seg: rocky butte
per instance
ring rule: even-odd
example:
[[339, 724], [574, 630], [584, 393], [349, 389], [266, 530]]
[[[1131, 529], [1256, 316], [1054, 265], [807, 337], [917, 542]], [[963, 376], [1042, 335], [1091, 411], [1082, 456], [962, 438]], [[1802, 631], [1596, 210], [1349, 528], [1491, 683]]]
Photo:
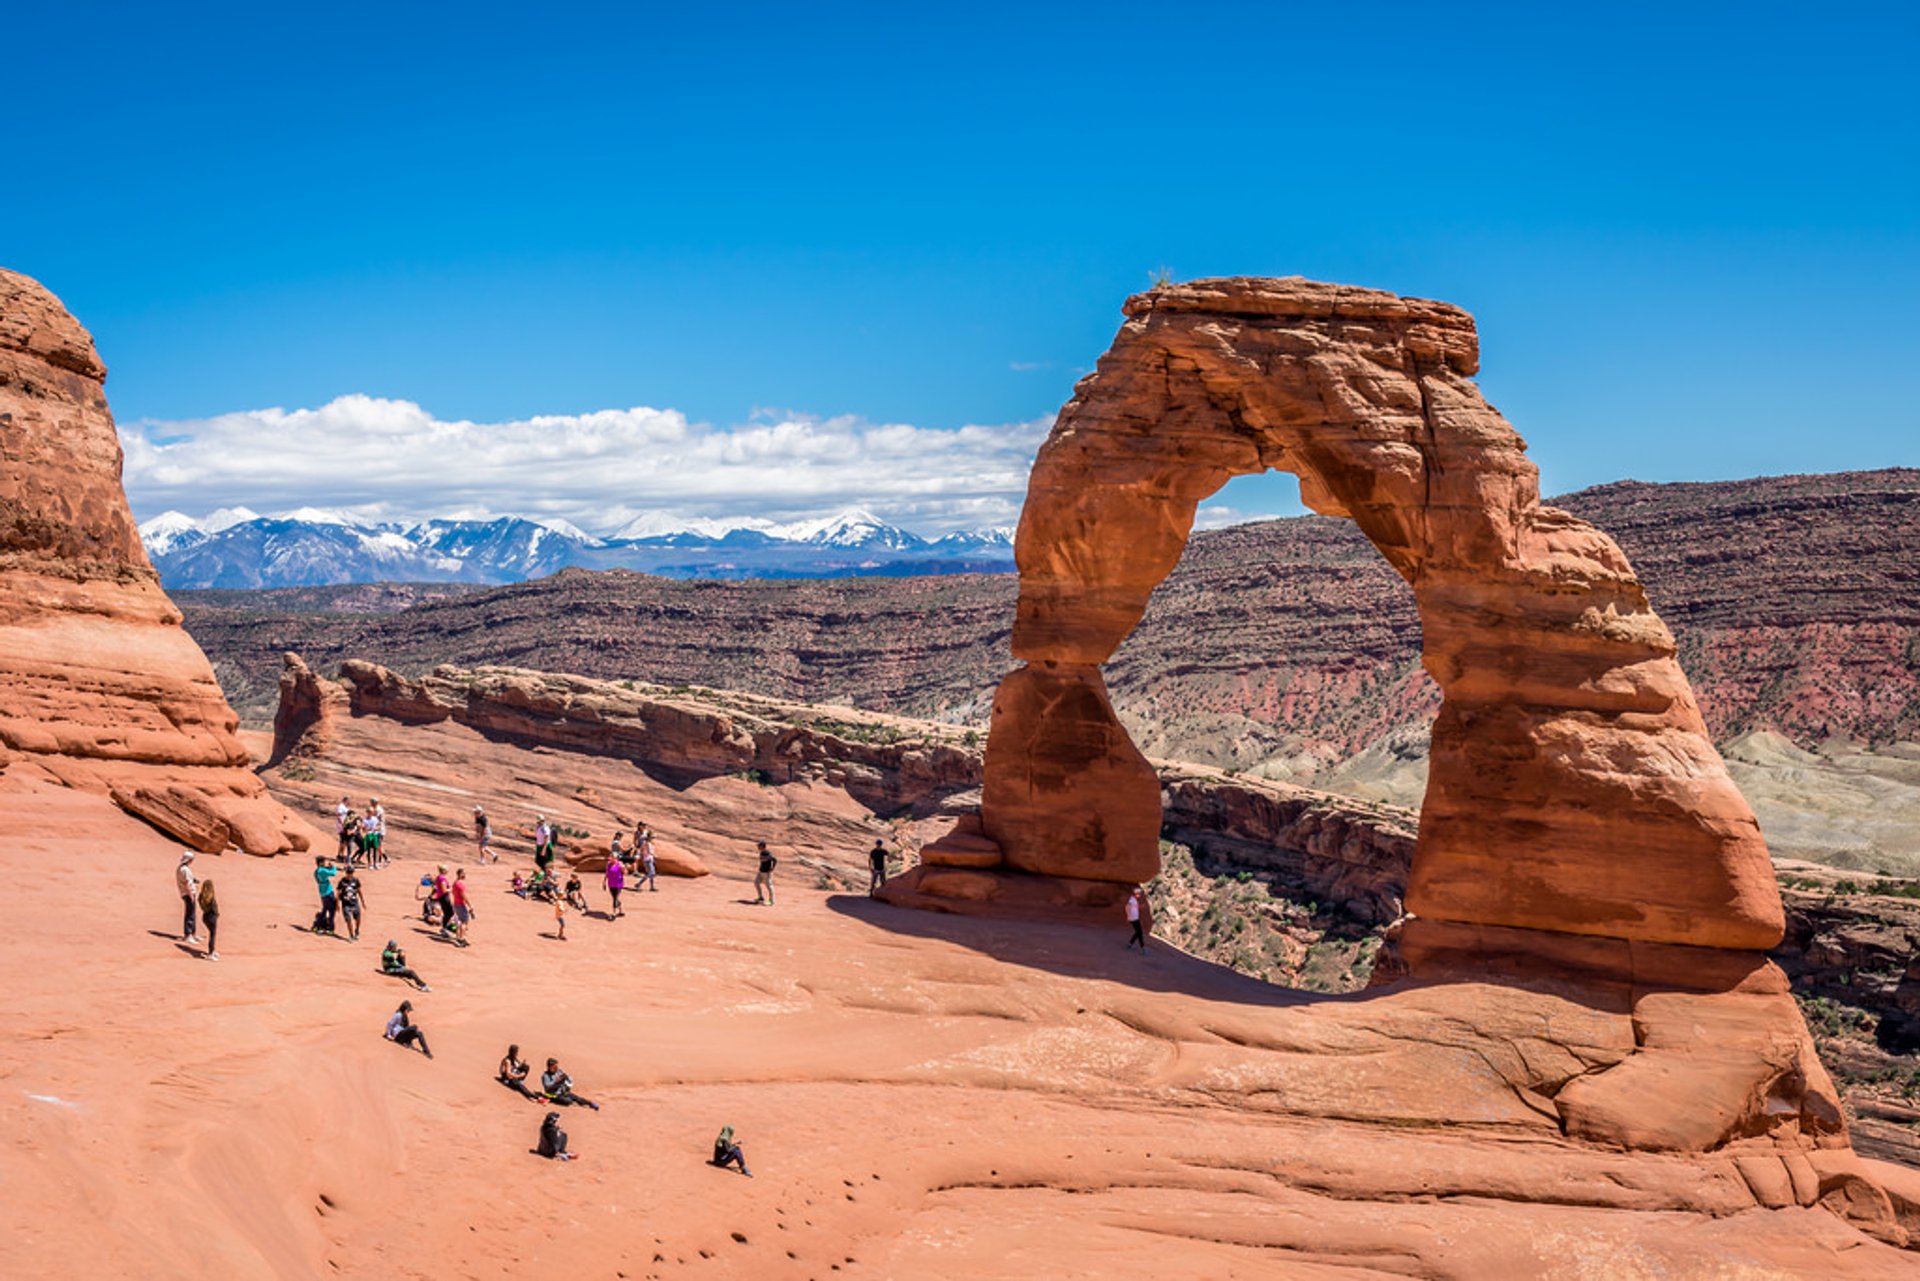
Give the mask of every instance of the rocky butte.
[[180, 614], [164, 594], [139, 540], [120, 481], [121, 451], [103, 388], [106, 371], [86, 330], [40, 284], [0, 269], [0, 769], [48, 775], [66, 785], [111, 794], [118, 804], [198, 849], [214, 853], [234, 845], [256, 855], [308, 848], [313, 830], [268, 797], [235, 733], [237, 723], [201, 650], [180, 626]]

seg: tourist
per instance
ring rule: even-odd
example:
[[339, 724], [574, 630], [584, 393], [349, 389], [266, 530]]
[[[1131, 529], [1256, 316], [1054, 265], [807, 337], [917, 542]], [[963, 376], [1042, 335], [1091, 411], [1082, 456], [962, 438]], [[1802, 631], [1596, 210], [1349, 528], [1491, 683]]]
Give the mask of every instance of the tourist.
[[470, 923], [475, 914], [469, 900], [464, 867], [456, 870], [452, 884], [451, 895], [452, 906], [456, 919], [456, 941], [462, 946], [468, 946]]
[[544, 816], [538, 816], [534, 833], [534, 856], [537, 867], [544, 870], [549, 868], [553, 859], [554, 830]]
[[[553, 895], [551, 899], [556, 925], [556, 938], [560, 941], [566, 941], [565, 925], [568, 902], [564, 896]], [[549, 893], [551, 889], [551, 877], [548, 881]]]
[[624, 870], [630, 870], [630, 858], [622, 846], [622, 833], [616, 830], [611, 837], [609, 860], [621, 863]]
[[510, 893], [525, 899], [529, 893], [527, 883], [520, 870], [515, 869], [511, 875], [510, 886]]
[[1125, 915], [1131, 926], [1131, 935], [1127, 944], [1129, 949], [1137, 945], [1143, 953], [1147, 950], [1145, 934], [1145, 917], [1148, 910], [1144, 888], [1135, 885], [1128, 896], [1125, 905]]
[[369, 867], [383, 866], [389, 861], [384, 854], [385, 810], [377, 797], [369, 800], [369, 811], [363, 823], [365, 861]]
[[773, 905], [774, 901], [772, 882], [772, 875], [778, 861], [764, 841], [757, 842], [758, 868], [754, 883], [756, 891], [756, 904]]
[[880, 839], [876, 838], [873, 848], [869, 851], [870, 879], [870, 896], [877, 895], [878, 890], [885, 885], [888, 873], [888, 852]]
[[650, 892], [657, 892], [655, 846], [651, 828], [642, 824], [636, 837], [636, 847], [640, 868], [640, 873], [644, 879]]
[[194, 850], [186, 849], [182, 853], [176, 869], [176, 885], [183, 904], [183, 941], [190, 944], [198, 943], [196, 922], [198, 879], [192, 867], [192, 863], [196, 856]]
[[421, 914], [422, 922], [428, 925], [436, 924], [437, 899], [435, 893], [435, 877], [430, 873], [424, 873], [417, 884], [415, 892], [417, 902], [422, 904]]
[[490, 823], [482, 806], [476, 805], [473, 811], [473, 830], [478, 850], [479, 862], [483, 865], [491, 861], [492, 853], [490, 847], [491, 832]]
[[201, 917], [206, 929], [205, 959], [216, 961], [220, 959], [217, 950], [217, 926], [219, 911], [213, 880], [209, 877], [200, 882], [197, 898]]
[[363, 823], [357, 812], [351, 810], [347, 813], [341, 835], [341, 849], [336, 854], [336, 858], [346, 866], [351, 867], [364, 850]]
[[336, 828], [338, 843], [337, 857], [345, 858], [349, 851], [349, 838], [348, 827], [352, 812], [349, 798], [343, 794], [335, 808]]
[[403, 1047], [417, 1044], [428, 1059], [434, 1057], [421, 1028], [413, 1024], [409, 1016], [412, 1007], [410, 1000], [403, 1000], [386, 1024], [385, 1037]]
[[595, 1111], [600, 1110], [599, 1105], [574, 1093], [570, 1076], [560, 1068], [556, 1058], [549, 1058], [541, 1078], [543, 1092], [550, 1101], [567, 1105], [586, 1106]]
[[397, 940], [390, 939], [381, 954], [381, 970], [384, 975], [403, 979], [416, 987], [423, 992], [431, 991], [418, 974], [407, 965], [404, 951], [399, 947]]
[[364, 904], [363, 885], [354, 869], [350, 865], [334, 888], [349, 941], [355, 941], [359, 938]]
[[335, 932], [336, 916], [338, 903], [334, 888], [334, 881], [341, 871], [333, 862], [324, 856], [316, 856], [316, 866], [313, 876], [319, 893], [321, 906], [314, 925], [314, 932], [331, 934]]
[[559, 1112], [549, 1112], [543, 1121], [538, 1140], [537, 1152], [542, 1157], [562, 1161], [574, 1160], [577, 1155], [567, 1150], [568, 1136], [559, 1126]]
[[577, 871], [570, 871], [569, 878], [565, 884], [564, 897], [567, 904], [584, 913], [590, 910], [590, 906], [584, 895], [584, 889]]
[[529, 1100], [540, 1101], [540, 1096], [531, 1091], [524, 1083], [530, 1072], [530, 1065], [519, 1058], [519, 1046], [516, 1044], [510, 1045], [498, 1068], [498, 1080], [513, 1089]]
[[744, 1176], [753, 1177], [745, 1161], [743, 1150], [735, 1140], [733, 1127], [725, 1125], [714, 1142], [713, 1153], [710, 1164], [723, 1169], [735, 1164]]
[[625, 884], [625, 867], [617, 856], [619, 837], [614, 838], [615, 856], [609, 858], [603, 877], [604, 883], [611, 899], [611, 920], [624, 915], [620, 900]]
[[453, 903], [451, 885], [446, 865], [439, 865], [432, 881], [432, 894], [440, 913], [440, 931], [443, 936], [457, 938], [458, 923]]

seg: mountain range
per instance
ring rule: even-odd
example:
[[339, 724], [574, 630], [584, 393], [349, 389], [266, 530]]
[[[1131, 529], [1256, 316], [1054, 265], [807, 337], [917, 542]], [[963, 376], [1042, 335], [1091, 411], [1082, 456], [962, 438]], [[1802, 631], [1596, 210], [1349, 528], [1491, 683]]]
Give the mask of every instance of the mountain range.
[[565, 568], [632, 569], [663, 577], [711, 579], [884, 576], [1003, 571], [1012, 569], [1012, 530], [955, 531], [931, 540], [883, 521], [863, 509], [849, 509], [827, 518], [783, 524], [759, 518], [713, 519], [644, 514], [602, 538], [561, 520], [506, 516], [489, 519], [436, 519], [411, 523], [365, 523], [345, 513], [307, 507], [272, 517], [233, 507], [197, 519], [173, 510], [144, 522], [139, 529], [148, 554], [167, 589], [254, 589], [384, 582], [503, 584], [543, 577]]

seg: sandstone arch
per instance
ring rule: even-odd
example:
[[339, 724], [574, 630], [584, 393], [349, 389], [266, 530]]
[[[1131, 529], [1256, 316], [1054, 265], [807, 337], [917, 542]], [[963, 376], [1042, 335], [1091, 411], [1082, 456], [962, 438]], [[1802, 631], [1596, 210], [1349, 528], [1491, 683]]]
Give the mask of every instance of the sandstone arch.
[[1712, 745], [1664, 627], [1621, 551], [1598, 529], [1542, 503], [1523, 441], [1474, 387], [1478, 344], [1471, 316], [1446, 304], [1306, 281], [1230, 278], [1158, 289], [1129, 300], [1116, 341], [1062, 411], [1034, 466], [1017, 542], [1020, 589], [1012, 652], [1027, 664], [1006, 677], [994, 702], [981, 823], [1012, 869], [1094, 881], [1143, 881], [1157, 869], [1159, 785], [1115, 718], [1099, 673], [1184, 549], [1197, 503], [1233, 476], [1277, 468], [1299, 476], [1304, 500], [1318, 512], [1352, 518], [1414, 590], [1424, 631], [1424, 663], [1443, 691], [1407, 904], [1422, 920], [1756, 951], [1778, 942], [1784, 921], [1769, 859], [1756, 822]]

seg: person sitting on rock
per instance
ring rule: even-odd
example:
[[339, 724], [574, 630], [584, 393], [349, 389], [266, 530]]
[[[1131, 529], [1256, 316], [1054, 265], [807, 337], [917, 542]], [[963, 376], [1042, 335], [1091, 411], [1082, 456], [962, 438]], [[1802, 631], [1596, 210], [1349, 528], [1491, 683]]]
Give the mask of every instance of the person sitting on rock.
[[559, 1126], [559, 1112], [548, 1112], [543, 1121], [536, 1149], [539, 1155], [545, 1158], [562, 1161], [575, 1160], [575, 1155], [567, 1150], [568, 1136]]
[[386, 1038], [404, 1047], [417, 1044], [429, 1060], [434, 1057], [421, 1028], [411, 1022], [409, 1015], [412, 1007], [410, 1000], [403, 1000], [388, 1021], [385, 1032]]
[[567, 903], [577, 910], [584, 912], [590, 909], [585, 898], [582, 883], [577, 873], [571, 873], [565, 887], [565, 896]]
[[517, 868], [512, 874], [510, 884], [510, 892], [519, 897], [526, 898], [528, 894], [527, 881]]
[[586, 1106], [595, 1111], [599, 1111], [599, 1105], [574, 1093], [570, 1075], [560, 1068], [556, 1058], [549, 1058], [541, 1078], [543, 1094], [552, 1102], [568, 1105]]
[[381, 965], [382, 973], [388, 976], [401, 978], [424, 992], [431, 990], [414, 970], [407, 966], [404, 951], [399, 947], [397, 940], [391, 939], [381, 953]]
[[724, 1126], [714, 1142], [713, 1153], [710, 1164], [723, 1169], [735, 1164], [744, 1176], [753, 1177], [745, 1161], [743, 1150], [734, 1137], [735, 1132], [733, 1126]]
[[530, 1065], [519, 1058], [519, 1048], [516, 1044], [509, 1047], [499, 1066], [498, 1073], [498, 1080], [530, 1100], [538, 1101], [541, 1097], [533, 1092], [524, 1084], [530, 1072]]

